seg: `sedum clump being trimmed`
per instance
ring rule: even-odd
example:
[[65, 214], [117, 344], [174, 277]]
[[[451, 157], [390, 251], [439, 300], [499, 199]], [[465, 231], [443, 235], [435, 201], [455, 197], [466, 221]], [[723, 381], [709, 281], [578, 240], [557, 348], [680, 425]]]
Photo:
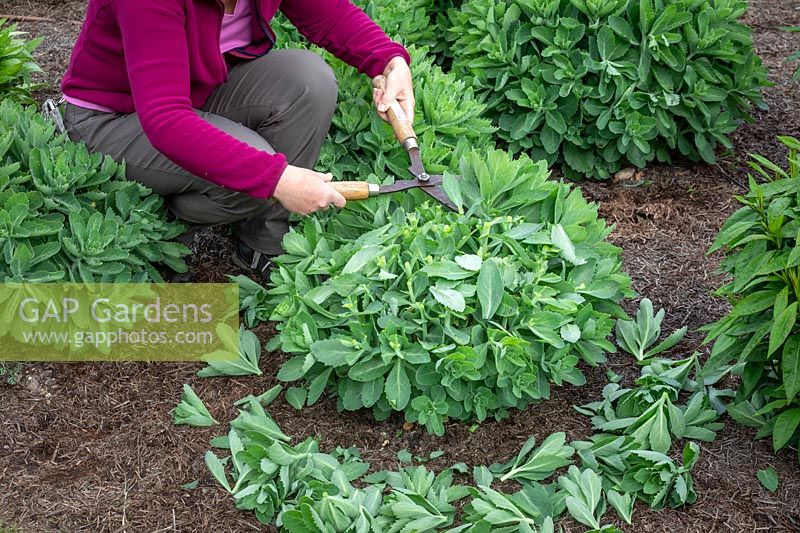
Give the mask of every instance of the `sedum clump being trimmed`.
[[162, 263], [177, 271], [185, 271], [186, 266], [182, 258], [190, 250], [170, 240], [180, 234], [183, 226], [167, 221], [162, 199], [144, 187], [124, 178], [124, 167], [98, 154], [90, 154], [84, 145], [71, 142], [64, 135], [55, 135], [55, 126], [47, 122], [34, 111], [5, 100], [0, 105], [0, 262], [0, 282], [128, 282], [163, 281], [154, 264]]
[[738, 21], [748, 7], [743, 0], [469, 0], [451, 14], [451, 26], [447, 32], [454, 58], [454, 71], [468, 80], [484, 96], [501, 135], [511, 148], [560, 165], [567, 176], [605, 178], [627, 165], [644, 166], [650, 161], [670, 162], [673, 153], [695, 161], [714, 162], [716, 146], [732, 147], [728, 138], [753, 105], [764, 106], [759, 89], [767, 85], [767, 74], [753, 50], [751, 31]]
[[461, 162], [462, 181], [446, 176], [445, 187], [462, 212], [454, 213], [411, 193], [382, 196], [366, 202], [351, 202], [343, 212], [304, 220], [282, 242], [287, 253], [277, 258], [268, 295], [279, 333], [268, 346], [294, 355], [279, 371], [280, 380], [301, 382], [308, 390], [307, 403], [312, 405], [326, 390], [337, 396], [340, 410], [370, 408], [378, 420], [397, 410], [440, 435], [447, 419], [466, 420], [506, 417], [509, 408], [521, 408], [549, 396], [551, 384], [584, 384], [578, 363], [600, 364], [615, 347], [607, 340], [616, 317], [625, 316], [617, 302], [629, 293], [629, 277], [621, 272], [620, 250], [604, 240], [611, 230], [576, 188], [548, 179], [546, 164], [494, 150], [468, 152]]

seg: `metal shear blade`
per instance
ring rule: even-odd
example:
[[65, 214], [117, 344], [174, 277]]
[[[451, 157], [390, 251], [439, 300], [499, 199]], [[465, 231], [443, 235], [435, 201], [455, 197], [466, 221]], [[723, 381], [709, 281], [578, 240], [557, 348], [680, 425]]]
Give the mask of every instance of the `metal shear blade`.
[[393, 185], [380, 186], [380, 193], [391, 193], [415, 188], [419, 188], [433, 198], [453, 211], [458, 211], [457, 207], [448, 197], [441, 187], [443, 180], [441, 175], [430, 176], [424, 181], [420, 179], [406, 180], [396, 181]]

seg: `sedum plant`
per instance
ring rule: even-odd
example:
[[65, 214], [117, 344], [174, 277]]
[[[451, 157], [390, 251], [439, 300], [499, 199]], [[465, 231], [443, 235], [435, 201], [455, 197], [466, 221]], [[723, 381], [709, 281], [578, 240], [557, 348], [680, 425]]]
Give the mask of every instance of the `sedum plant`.
[[[558, 469], [568, 464], [574, 448], [565, 446], [564, 433], [549, 435], [537, 449], [532, 437], [508, 465], [474, 468], [475, 486], [454, 484], [454, 471], [466, 473], [466, 465], [455, 465], [436, 474], [422, 466], [365, 474], [369, 466], [361, 461], [357, 450], [337, 448], [329, 453], [322, 452], [313, 438], [294, 445], [262, 406], [277, 395], [275, 388], [260, 397], [249, 396], [235, 403], [242, 408], [227, 436], [213, 439], [211, 445], [231, 453], [222, 459], [210, 450], [206, 455], [206, 466], [220, 485], [233, 496], [237, 508], [254, 511], [258, 520], [292, 533], [399, 533], [405, 531], [423, 533], [502, 532], [555, 533], [554, 524], [566, 510], [578, 522], [607, 533], [620, 531], [613, 526], [600, 524], [608, 505], [629, 525], [636, 498], [655, 508], [676, 507], [696, 500], [690, 471], [697, 462], [699, 447], [691, 441], [684, 449], [682, 466], [663, 453], [644, 450], [630, 437], [595, 434], [590, 441], [573, 441], [583, 468], [573, 465], [554, 482], [545, 485], [539, 481], [553, 477]], [[506, 473], [499, 481], [515, 480], [522, 485], [518, 492], [504, 493], [491, 487], [495, 475]], [[410, 453], [408, 459], [398, 454], [399, 461], [411, 462]], [[457, 515], [463, 501], [463, 513]]]
[[672, 446], [672, 437], [677, 439], [690, 438], [706, 441], [713, 441], [716, 437], [716, 432], [722, 429], [723, 424], [716, 422], [719, 416], [708, 404], [708, 400], [704, 393], [696, 393], [685, 407], [676, 406], [670, 399], [668, 394], [664, 393], [659, 399], [638, 416], [623, 418], [608, 410], [609, 418], [602, 421], [602, 415], [592, 419], [596, 428], [601, 431], [621, 433], [633, 437], [636, 443], [643, 448], [666, 454]]
[[545, 166], [524, 156], [515, 160], [501, 150], [469, 152], [462, 160], [463, 181], [448, 179], [445, 186], [462, 209], [458, 214], [411, 194], [389, 195], [361, 203], [350, 203], [343, 212], [304, 220], [282, 242], [287, 253], [276, 258], [269, 293], [278, 332], [268, 347], [294, 355], [279, 371], [279, 380], [299, 382], [308, 389], [307, 404], [315, 403], [325, 390], [337, 396], [340, 410], [370, 408], [379, 420], [396, 410], [440, 433], [443, 420], [466, 420], [505, 416], [509, 408], [521, 408], [550, 395], [550, 383], [582, 385], [585, 379], [577, 366], [580, 360], [596, 366], [615, 348], [608, 340], [615, 318], [624, 315], [617, 301], [629, 293], [629, 278], [620, 271], [619, 250], [604, 240], [610, 230], [597, 216], [597, 209], [568, 185], [548, 180]]
[[578, 455], [586, 472], [593, 471], [601, 477], [603, 491], [608, 502], [625, 522], [630, 524], [634, 501], [638, 499], [644, 502], [653, 509], [658, 510], [666, 506], [677, 507], [692, 503], [696, 500], [691, 473], [699, 457], [699, 446], [693, 441], [687, 442], [683, 449], [683, 464], [677, 464], [670, 456], [660, 452], [644, 449], [632, 438], [598, 433], [592, 436], [591, 441], [578, 441], [571, 443], [578, 451]]
[[589, 468], [602, 476], [604, 489], [609, 490], [620, 486], [627, 467], [625, 460], [629, 452], [637, 448], [637, 444], [632, 437], [595, 433], [586, 441], [574, 441], [569, 444], [576, 449], [578, 458], [583, 468]]
[[760, 428], [757, 437], [771, 437], [775, 451], [790, 446], [797, 448], [800, 444], [800, 331], [797, 322], [798, 302], [800, 298], [800, 197], [800, 140], [781, 136], [780, 141], [789, 149], [787, 169], [783, 168], [761, 156], [753, 156], [752, 168], [764, 182], [760, 183], [751, 174], [749, 192], [737, 198], [743, 206], [725, 222], [709, 252], [721, 250], [726, 254], [719, 268], [728, 281], [716, 292], [730, 301], [733, 307], [729, 314], [717, 322], [706, 327], [708, 334], [704, 342], [714, 342], [711, 355], [706, 365], [712, 372], [733, 362], [742, 379], [734, 401], [728, 407], [728, 413], [738, 422]]
[[396, 533], [402, 531], [435, 532], [452, 524], [456, 509], [454, 504], [469, 494], [469, 488], [453, 484], [453, 472], [447, 468], [437, 475], [421, 466], [403, 468], [396, 471], [382, 471], [364, 477], [369, 465], [361, 461], [357, 450], [337, 448], [330, 453], [321, 452], [317, 441], [311, 438], [292, 446], [290, 437], [284, 434], [256, 397], [250, 396], [237, 403], [241, 408], [239, 416], [231, 422], [231, 429], [226, 437], [214, 439], [211, 444], [229, 451], [229, 457], [221, 458], [209, 450], [205, 458], [207, 468], [219, 484], [232, 495], [238, 509], [253, 510], [260, 523], [276, 525], [286, 531], [301, 533]]
[[[433, 0], [403, 0], [399, 3], [386, 0], [371, 0], [359, 4], [394, 38], [406, 43], [412, 60], [410, 66], [414, 81], [416, 104], [414, 124], [426, 169], [430, 173], [438, 174], [456, 167], [460, 156], [470, 147], [493, 146], [492, 135], [496, 130], [485, 115], [486, 106], [467, 83], [454, 73], [444, 71], [437, 65], [434, 46], [443, 40], [435, 38], [429, 20], [435, 12]], [[317, 167], [343, 180], [362, 180], [371, 173], [384, 178], [389, 175], [410, 179], [408, 157], [385, 122], [375, 113], [372, 101], [373, 90], [370, 79], [326, 51], [314, 47], [304, 40], [284, 17], [280, 16], [271, 24], [277, 33], [280, 46], [312, 49], [323, 57], [333, 70], [339, 85], [339, 98], [327, 142], [323, 147]]]
[[[447, 468], [437, 475], [422, 466], [402, 468], [398, 471], [385, 473], [385, 481], [391, 490], [385, 497], [376, 522], [376, 529], [391, 532], [409, 531], [428, 532], [437, 531], [452, 524], [454, 519], [456, 508], [454, 504], [469, 494], [469, 488], [452, 483], [453, 473]], [[376, 479], [384, 477], [381, 473]]]
[[[602, 480], [592, 469], [580, 470], [577, 466], [570, 466], [566, 475], [559, 476], [558, 482], [560, 487], [566, 492], [565, 504], [569, 513], [574, 519], [596, 531], [601, 531], [601, 519], [607, 509], [602, 490]], [[603, 527], [602, 531], [610, 531], [610, 528]]]
[[432, 48], [442, 45], [443, 41], [434, 20], [441, 0], [357, 0], [353, 2], [362, 7], [366, 14], [376, 21], [383, 30], [392, 38], [406, 45], [426, 46]]
[[732, 147], [728, 137], [753, 105], [764, 107], [759, 88], [768, 85], [766, 71], [754, 53], [750, 30], [738, 21], [748, 6], [743, 0], [469, 0], [451, 14], [451, 26], [446, 33], [451, 41], [454, 72], [468, 80], [485, 99], [501, 137], [514, 150], [529, 153], [533, 158], [559, 164], [568, 177], [606, 178], [628, 164], [643, 167], [650, 161], [669, 162], [674, 154], [693, 160], [715, 161], [715, 146]]
[[237, 276], [228, 276], [230, 282], [235, 283], [239, 286], [240, 310], [246, 326], [252, 328], [260, 322], [264, 322], [268, 320], [269, 313], [266, 301], [268, 298], [266, 291], [263, 287], [245, 275], [239, 275]]
[[[380, 26], [383, 31], [393, 39], [406, 45], [437, 47], [444, 45], [444, 39], [441, 39], [433, 18], [444, 11], [442, 4], [451, 4], [450, 0], [354, 0], [353, 3], [359, 7]], [[329, 62], [333, 63], [337, 61], [333, 56], [310, 44], [297, 29], [282, 13], [278, 12], [269, 24], [276, 36], [276, 46], [280, 48], [313, 48], [324, 55]]]
[[382, 492], [380, 486], [370, 485], [362, 489], [353, 487], [341, 470], [335, 470], [332, 476], [332, 481], [338, 491], [334, 494], [324, 493], [318, 498], [307, 496], [301, 497], [297, 506], [281, 514], [282, 530], [291, 533], [370, 533], [379, 530], [375, 520], [382, 504]]
[[0, 280], [7, 282], [49, 282], [56, 281], [111, 282], [163, 281], [155, 265], [161, 263], [178, 272], [187, 270], [182, 256], [189, 252], [187, 248], [170, 240], [180, 234], [182, 226], [167, 220], [163, 200], [148, 189], [124, 178], [124, 166], [98, 154], [90, 154], [84, 145], [71, 142], [64, 136], [55, 136], [55, 126], [46, 122], [33, 111], [5, 99], [0, 105], [0, 249]]
[[31, 93], [37, 86], [31, 83], [31, 75], [42, 71], [34, 61], [33, 53], [41, 42], [42, 38], [30, 40], [24, 39], [25, 32], [18, 31], [16, 24], [6, 24], [6, 19], [0, 19], [0, 100], [7, 98], [26, 102], [32, 102]]

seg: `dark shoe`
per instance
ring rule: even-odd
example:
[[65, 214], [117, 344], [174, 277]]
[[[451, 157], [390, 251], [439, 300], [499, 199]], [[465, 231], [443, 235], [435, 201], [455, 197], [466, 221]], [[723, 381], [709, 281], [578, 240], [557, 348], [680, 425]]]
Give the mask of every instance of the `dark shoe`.
[[197, 239], [197, 235], [199, 231], [204, 226], [194, 225], [186, 225], [186, 223], [182, 223], [188, 228], [186, 230], [175, 238], [175, 241], [187, 247], [194, 249], [194, 245]]
[[156, 269], [158, 270], [165, 282], [172, 283], [190, 283], [194, 282], [195, 275], [194, 260], [194, 255], [188, 255], [183, 258], [187, 266], [187, 271], [182, 273], [175, 272], [175, 271], [163, 264], [156, 265]]
[[272, 260], [274, 256], [269, 255], [256, 251], [251, 248], [241, 240], [237, 240], [237, 246], [233, 256], [233, 262], [238, 266], [242, 268], [251, 270], [257, 273], [263, 280], [268, 282], [270, 277], [271, 271], [274, 264]]
[[194, 257], [192, 255], [184, 257], [184, 261], [188, 268], [186, 272], [182, 273], [172, 272], [172, 274], [167, 276], [167, 281], [171, 283], [193, 283], [195, 279]]

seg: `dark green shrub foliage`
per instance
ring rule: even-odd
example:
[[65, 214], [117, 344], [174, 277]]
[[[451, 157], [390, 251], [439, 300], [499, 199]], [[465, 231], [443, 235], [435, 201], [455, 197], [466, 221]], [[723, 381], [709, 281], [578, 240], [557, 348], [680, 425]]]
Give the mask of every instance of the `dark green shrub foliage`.
[[0, 19], [0, 99], [10, 97], [22, 100], [30, 100], [30, 91], [35, 87], [31, 84], [30, 75], [41, 70], [33, 59], [33, 52], [40, 43], [42, 39], [26, 40], [20, 37], [25, 33], [18, 31], [16, 24], [6, 25], [5, 19]]
[[797, 139], [785, 137], [780, 139], [789, 149], [788, 171], [757, 155], [752, 166], [767, 183], [760, 184], [751, 176], [750, 191], [738, 199], [744, 206], [726, 221], [711, 250], [725, 249], [726, 257], [719, 269], [728, 276], [728, 283], [717, 291], [733, 303], [733, 310], [718, 322], [707, 327], [709, 331], [707, 342], [714, 341], [713, 351], [707, 365], [713, 369], [735, 361], [743, 362], [741, 386], [733, 403], [728, 406], [728, 413], [739, 422], [760, 428], [758, 437], [772, 436], [775, 451], [788, 446], [797, 448], [800, 444], [800, 331], [796, 320], [800, 297], [800, 143]]
[[[788, 61], [800, 62], [800, 50], [791, 55], [788, 59]], [[794, 80], [800, 80], [800, 63], [799, 63], [793, 77]], [[795, 27], [791, 28], [787, 28], [788, 31], [796, 32], [800, 32], [800, 27]]]
[[178, 272], [187, 269], [181, 257], [189, 250], [179, 244], [167, 241], [180, 233], [183, 226], [166, 221], [163, 200], [141, 185], [124, 179], [124, 167], [98, 154], [90, 155], [84, 145], [71, 142], [64, 136], [54, 135], [55, 126], [46, 122], [31, 109], [25, 109], [7, 99], [0, 106], [0, 249], [0, 279], [4, 282], [37, 282], [56, 281], [113, 282], [162, 280], [153, 263], [164, 263]]
[[641, 167], [652, 160], [669, 163], [672, 151], [693, 160], [714, 161], [716, 145], [731, 146], [728, 137], [753, 103], [763, 107], [759, 89], [767, 83], [765, 70], [754, 53], [749, 29], [737, 21], [748, 5], [740, 0], [469, 0], [451, 14], [452, 27], [448, 30], [455, 71], [470, 81], [487, 102], [502, 137], [515, 150], [528, 152], [532, 158], [560, 164], [567, 175], [605, 178], [629, 163]]
[[410, 194], [389, 195], [365, 202], [352, 202], [342, 213], [305, 220], [284, 239], [285, 255], [278, 257], [269, 294], [280, 333], [269, 346], [296, 355], [280, 369], [279, 378], [286, 381], [303, 380], [308, 388], [308, 404], [315, 402], [326, 388], [338, 396], [340, 409], [370, 408], [381, 419], [394, 411], [405, 411], [407, 420], [418, 421], [434, 433], [442, 433], [444, 420], [503, 416], [508, 408], [520, 407], [549, 396], [549, 382], [581, 385], [585, 380], [577, 366], [580, 358], [593, 365], [604, 361], [604, 353], [615, 349], [607, 339], [616, 317], [624, 314], [616, 303], [628, 292], [629, 278], [620, 271], [619, 249], [604, 241], [610, 230], [576, 189], [547, 179], [546, 164], [523, 157], [514, 161], [506, 152], [481, 150], [468, 153], [461, 162], [462, 182], [448, 178], [446, 185], [451, 197], [468, 211], [458, 215]]

